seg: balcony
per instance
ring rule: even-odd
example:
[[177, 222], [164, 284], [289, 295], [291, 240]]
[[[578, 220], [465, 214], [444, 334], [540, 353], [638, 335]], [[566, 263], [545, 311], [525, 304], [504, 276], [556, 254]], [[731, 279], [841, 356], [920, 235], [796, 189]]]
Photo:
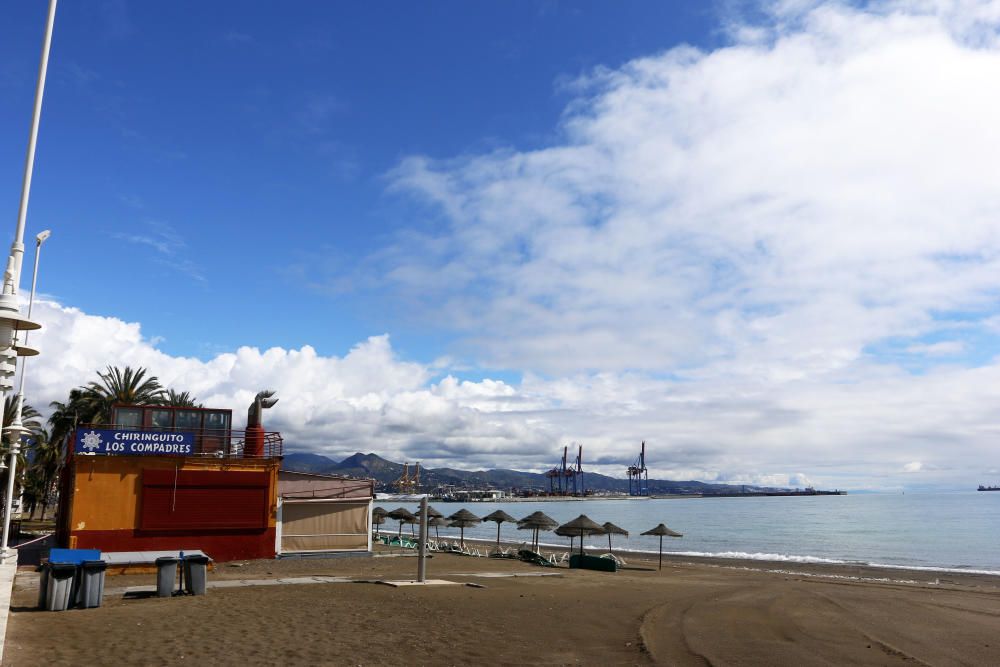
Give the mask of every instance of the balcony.
[[224, 459], [272, 459], [283, 456], [283, 440], [280, 432], [249, 431], [245, 430], [146, 426], [139, 427], [127, 424], [89, 424], [78, 426], [74, 438], [74, 454], [79, 455], [142, 455], [187, 456]]

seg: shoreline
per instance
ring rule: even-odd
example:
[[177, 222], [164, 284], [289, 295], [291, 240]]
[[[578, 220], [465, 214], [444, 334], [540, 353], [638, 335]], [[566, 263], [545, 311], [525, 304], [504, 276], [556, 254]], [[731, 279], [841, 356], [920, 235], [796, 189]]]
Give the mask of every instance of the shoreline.
[[[943, 566], [874, 563], [865, 561], [852, 561], [806, 556], [786, 556], [779, 554], [760, 554], [760, 556], [780, 556], [776, 558], [752, 557], [758, 555], [741, 552], [725, 552], [733, 555], [671, 550], [664, 549], [663, 562], [681, 563], [685, 562], [740, 566], [745, 568], [763, 570], [766, 566], [799, 572], [814, 567], [854, 572], [863, 570], [887, 575], [892, 572], [919, 575], [921, 580], [934, 575], [981, 577], [994, 578], [1000, 586], [1000, 569], [970, 568], [966, 569]], [[619, 548], [615, 545], [613, 552], [628, 561], [632, 559], [656, 562], [658, 558], [658, 551]], [[542, 542], [538, 544], [542, 551], [556, 553], [569, 552], [569, 543]], [[601, 537], [587, 538], [592, 541], [584, 546], [585, 553], [599, 555], [608, 552], [607, 546], [594, 543]], [[496, 539], [465, 536], [465, 542], [490, 547], [496, 544]], [[501, 537], [500, 545], [507, 548], [528, 544], [529, 540], [513, 541]], [[442, 540], [459, 541], [459, 535], [441, 534]], [[579, 551], [579, 543], [574, 546], [574, 553]], [[404, 537], [415, 537], [404, 532]]]

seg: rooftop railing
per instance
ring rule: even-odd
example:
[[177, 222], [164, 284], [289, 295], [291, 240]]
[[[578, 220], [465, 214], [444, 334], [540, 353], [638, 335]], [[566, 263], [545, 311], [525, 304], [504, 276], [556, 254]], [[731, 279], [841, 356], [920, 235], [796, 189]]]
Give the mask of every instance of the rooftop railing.
[[[283, 456], [283, 440], [280, 432], [266, 432], [235, 429], [220, 429], [146, 426], [140, 427], [118, 424], [84, 424], [77, 427], [78, 431], [82, 429], [99, 429], [145, 433], [166, 433], [189, 434], [193, 437], [193, 451], [188, 456], [234, 459], [238, 458], [269, 459]], [[128, 455], [127, 451], [119, 452], [96, 452], [97, 455], [106, 454], [110, 455], [115, 454]]]

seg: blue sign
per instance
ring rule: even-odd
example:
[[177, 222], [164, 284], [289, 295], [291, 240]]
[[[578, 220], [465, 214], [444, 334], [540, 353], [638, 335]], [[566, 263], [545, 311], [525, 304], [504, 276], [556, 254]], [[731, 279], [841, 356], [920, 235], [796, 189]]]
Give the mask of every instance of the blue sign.
[[127, 455], [191, 455], [195, 453], [195, 434], [190, 432], [169, 432], [82, 428], [77, 430], [74, 451], [78, 454]]

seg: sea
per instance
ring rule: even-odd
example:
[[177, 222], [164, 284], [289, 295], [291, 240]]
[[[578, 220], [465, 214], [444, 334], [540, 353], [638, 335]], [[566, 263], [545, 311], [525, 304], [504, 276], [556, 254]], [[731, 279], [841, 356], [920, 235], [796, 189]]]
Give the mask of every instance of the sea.
[[[893, 568], [1000, 575], [1000, 492], [969, 492], [955, 493], [860, 494], [839, 496], [704, 498], [522, 502], [430, 503], [446, 517], [464, 507], [481, 518], [499, 508], [517, 519], [539, 510], [563, 524], [583, 513], [598, 523], [609, 521], [629, 531], [629, 536], [612, 536], [615, 552], [657, 552], [659, 539], [639, 534], [661, 523], [684, 535], [680, 538], [664, 538], [664, 553], [693, 557], [733, 558], [775, 562], [857, 564]], [[490, 522], [465, 530], [465, 537], [495, 541], [497, 524]], [[530, 533], [507, 523], [501, 525], [501, 539], [508, 542], [528, 541]], [[570, 541], [545, 532], [540, 538], [543, 545], [568, 547]], [[416, 514], [417, 504], [379, 500], [378, 505], [390, 510], [403, 506]], [[607, 547], [607, 537], [587, 537], [584, 543], [589, 547]], [[398, 524], [389, 518], [381, 530], [393, 533]], [[441, 536], [458, 536], [458, 529], [441, 529]]]

